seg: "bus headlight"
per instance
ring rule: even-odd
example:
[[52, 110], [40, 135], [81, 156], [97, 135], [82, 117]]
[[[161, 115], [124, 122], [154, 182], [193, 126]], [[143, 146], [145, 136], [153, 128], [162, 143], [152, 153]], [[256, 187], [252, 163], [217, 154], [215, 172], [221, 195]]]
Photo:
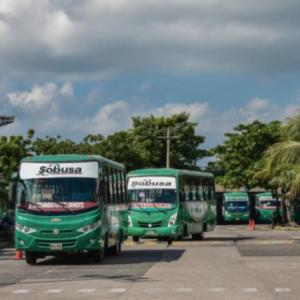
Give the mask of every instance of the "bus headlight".
[[133, 226], [131, 217], [128, 215], [128, 227], [132, 227]]
[[177, 218], [177, 213], [173, 214], [170, 218], [168, 223], [168, 227], [173, 226], [174, 226]]
[[21, 224], [16, 223], [15, 225], [15, 229], [20, 232], [27, 234], [29, 234], [37, 232], [37, 230], [33, 228], [31, 228], [27, 226], [25, 226]]
[[77, 231], [83, 233], [87, 233], [99, 228], [101, 225], [101, 219], [100, 221], [84, 226], [78, 229]]

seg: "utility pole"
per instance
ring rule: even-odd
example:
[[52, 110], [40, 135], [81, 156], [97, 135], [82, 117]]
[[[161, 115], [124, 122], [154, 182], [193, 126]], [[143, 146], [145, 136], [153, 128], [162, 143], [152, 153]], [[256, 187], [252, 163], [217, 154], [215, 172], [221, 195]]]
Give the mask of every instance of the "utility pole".
[[168, 125], [167, 129], [166, 142], [166, 168], [170, 168], [170, 128]]
[[0, 127], [3, 126], [10, 124], [14, 122], [15, 118], [14, 116], [10, 116], [0, 115]]
[[170, 168], [171, 163], [170, 162], [170, 156], [171, 144], [171, 140], [178, 139], [179, 139], [179, 137], [173, 136], [171, 134], [171, 128], [169, 125], [166, 129], [166, 134], [167, 135], [158, 137], [158, 139], [161, 139], [166, 141], [166, 168]]

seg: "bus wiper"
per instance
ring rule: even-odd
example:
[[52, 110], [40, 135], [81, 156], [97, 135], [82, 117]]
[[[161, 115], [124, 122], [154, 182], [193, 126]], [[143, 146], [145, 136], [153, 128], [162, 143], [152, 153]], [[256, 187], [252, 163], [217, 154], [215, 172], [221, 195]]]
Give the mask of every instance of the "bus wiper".
[[154, 203], [152, 203], [155, 208], [160, 212], [164, 212], [162, 213], [167, 214], [165, 210], [163, 210], [159, 209], [155, 204], [157, 203], [152, 202]]
[[30, 201], [26, 201], [26, 203], [34, 206], [40, 210], [38, 211], [41, 211], [47, 213], [47, 211], [46, 211], [38, 204]]
[[134, 203], [141, 209], [141, 212], [146, 213], [149, 215], [150, 215], [150, 212], [149, 211], [145, 211], [143, 207], [137, 202]]
[[64, 209], [74, 215], [74, 211], [70, 210], [66, 205], [64, 202], [59, 201], [55, 201], [55, 203], [57, 203], [61, 205]]

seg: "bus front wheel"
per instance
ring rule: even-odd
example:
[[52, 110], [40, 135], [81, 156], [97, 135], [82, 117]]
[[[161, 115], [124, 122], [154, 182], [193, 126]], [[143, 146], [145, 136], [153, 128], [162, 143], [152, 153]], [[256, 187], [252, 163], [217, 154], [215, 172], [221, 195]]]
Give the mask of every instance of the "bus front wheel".
[[199, 240], [197, 241], [202, 240], [204, 239], [204, 233], [202, 232], [196, 234], [192, 234], [192, 240]]
[[101, 250], [94, 250], [90, 251], [90, 254], [92, 258], [95, 262], [99, 262], [99, 263], [103, 261], [104, 255], [104, 249], [99, 249]]
[[35, 253], [26, 251], [25, 254], [25, 259], [27, 264], [31, 265], [35, 265], [37, 260], [37, 255]]

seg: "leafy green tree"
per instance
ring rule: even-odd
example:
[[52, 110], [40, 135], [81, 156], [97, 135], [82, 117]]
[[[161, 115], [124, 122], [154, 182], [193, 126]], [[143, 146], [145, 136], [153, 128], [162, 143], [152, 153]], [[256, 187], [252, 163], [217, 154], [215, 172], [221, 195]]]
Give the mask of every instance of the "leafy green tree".
[[7, 189], [12, 173], [17, 171], [18, 166], [21, 159], [27, 155], [31, 155], [32, 151], [32, 140], [34, 133], [32, 129], [28, 131], [27, 137], [17, 136], [12, 136], [8, 137], [2, 136], [0, 138], [0, 203], [2, 199], [2, 202], [1, 206], [3, 206], [3, 201], [5, 202], [8, 196], [7, 193]]
[[260, 167], [257, 173], [257, 177], [269, 181], [275, 188], [277, 190], [279, 189], [286, 211], [287, 220], [289, 224], [293, 224], [292, 216], [291, 212], [296, 198], [300, 193], [300, 113], [294, 117], [288, 119], [286, 124], [281, 126], [282, 138], [277, 143], [269, 147], [264, 156]]
[[186, 113], [182, 113], [178, 114], [175, 114], [169, 117], [156, 117], [152, 115], [147, 117], [142, 117], [140, 116], [132, 118], [133, 123], [133, 127], [130, 131], [133, 138], [133, 145], [134, 149], [140, 156], [145, 167], [164, 167], [166, 164], [166, 131], [168, 127], [171, 129], [171, 139], [170, 162], [171, 167], [178, 168], [197, 168], [196, 161], [207, 155], [207, 151], [200, 149], [200, 145], [204, 142], [205, 138], [195, 133], [195, 128], [198, 124], [189, 121], [189, 115]]
[[266, 124], [256, 120], [249, 124], [240, 124], [235, 127], [233, 133], [225, 133], [225, 139], [224, 144], [215, 147], [212, 151], [216, 155], [217, 161], [215, 164], [215, 169], [224, 171], [224, 175], [217, 177], [217, 182], [226, 187], [233, 188], [237, 188], [244, 187], [248, 189], [257, 186], [267, 187], [269, 181], [255, 176], [260, 166], [260, 160], [269, 146], [279, 141], [281, 134], [279, 121], [274, 121], [270, 123]]
[[48, 136], [44, 139], [38, 138], [33, 143], [33, 150], [37, 155], [58, 154], [63, 154], [76, 153], [77, 151], [77, 147], [76, 143], [68, 139], [63, 139], [59, 136], [56, 137], [56, 138]]

